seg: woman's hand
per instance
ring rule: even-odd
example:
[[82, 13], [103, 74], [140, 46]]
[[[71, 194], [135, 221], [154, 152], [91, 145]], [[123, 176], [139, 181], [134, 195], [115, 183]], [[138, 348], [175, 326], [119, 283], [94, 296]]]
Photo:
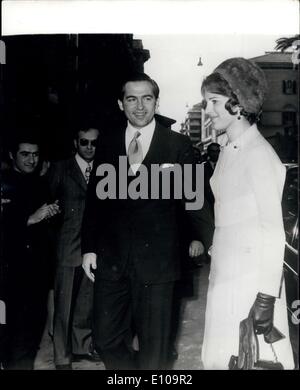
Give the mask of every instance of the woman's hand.
[[267, 334], [271, 331], [273, 327], [274, 307], [275, 301], [275, 297], [262, 293], [258, 293], [255, 301], [252, 307], [250, 312], [250, 316], [253, 320], [254, 328], [257, 334]]
[[254, 331], [258, 334], [263, 334], [266, 343], [273, 343], [282, 339], [285, 337], [273, 324], [275, 297], [265, 294], [259, 292], [253, 305], [250, 311], [249, 316], [253, 321]]

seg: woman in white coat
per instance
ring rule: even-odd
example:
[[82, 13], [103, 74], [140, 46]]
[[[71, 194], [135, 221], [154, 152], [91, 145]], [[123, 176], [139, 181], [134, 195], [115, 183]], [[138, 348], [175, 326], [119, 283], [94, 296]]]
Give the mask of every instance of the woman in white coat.
[[[286, 370], [294, 368], [293, 356], [289, 335], [284, 284], [282, 280], [285, 239], [281, 207], [282, 192], [285, 180], [285, 168], [270, 145], [259, 132], [256, 125], [267, 90], [267, 84], [263, 71], [255, 64], [243, 58], [233, 58], [223, 62], [203, 82], [201, 90], [207, 115], [211, 118], [212, 124], [215, 130], [225, 130], [228, 140], [227, 145], [222, 148], [215, 170], [210, 182], [215, 198], [215, 229], [211, 254], [211, 267], [209, 279], [202, 358], [205, 369], [227, 369], [231, 355], [239, 355], [239, 322], [248, 317], [253, 320], [254, 330], [259, 340], [259, 359], [274, 360], [274, 352]], [[253, 356], [247, 356], [244, 362], [239, 361], [241, 369], [251, 369], [258, 356], [253, 348]], [[264, 341], [277, 341], [272, 346]]]

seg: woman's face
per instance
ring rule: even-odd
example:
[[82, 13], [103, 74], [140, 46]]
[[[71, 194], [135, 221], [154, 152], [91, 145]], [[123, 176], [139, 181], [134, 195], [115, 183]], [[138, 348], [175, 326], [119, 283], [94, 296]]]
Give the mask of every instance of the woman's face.
[[222, 95], [206, 91], [205, 91], [204, 95], [204, 99], [206, 103], [206, 107], [205, 111], [206, 113], [212, 121], [212, 125], [215, 130], [225, 130], [230, 127], [232, 123], [236, 121], [237, 115], [231, 115], [225, 107], [226, 102], [230, 99], [226, 96]]

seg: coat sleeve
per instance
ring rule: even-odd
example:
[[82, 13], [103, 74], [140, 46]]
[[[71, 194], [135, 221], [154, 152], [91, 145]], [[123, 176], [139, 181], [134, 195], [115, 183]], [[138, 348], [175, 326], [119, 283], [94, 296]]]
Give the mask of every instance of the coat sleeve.
[[[203, 200], [198, 208], [194, 202], [195, 209], [190, 209], [186, 206], [189, 204], [190, 200], [186, 198], [186, 188], [182, 189], [184, 195], [182, 205], [185, 209], [188, 220], [190, 222], [191, 232], [191, 240], [200, 240], [203, 244], [207, 252], [212, 244], [212, 241], [214, 229], [213, 217], [206, 199], [204, 195], [204, 175], [203, 164], [196, 164], [199, 166], [196, 166], [193, 149], [190, 140], [187, 138], [180, 155], [180, 162], [183, 168], [183, 172], [184, 176], [183, 181], [184, 185], [194, 189], [196, 198]], [[190, 171], [184, 169], [185, 164], [190, 165], [191, 169], [191, 176]]]
[[284, 167], [277, 156], [273, 151], [261, 147], [255, 150], [255, 155], [252, 156], [248, 163], [249, 180], [254, 194], [257, 206], [262, 242], [260, 257], [259, 282], [259, 291], [263, 293], [278, 297], [282, 278], [285, 243], [285, 234], [283, 222], [281, 203], [286, 171]]
[[47, 173], [47, 180], [50, 191], [51, 202], [53, 202], [58, 199], [59, 199], [60, 195], [59, 194], [61, 181], [62, 179], [62, 168], [60, 164], [58, 163], [52, 163], [50, 167], [48, 172]]
[[[93, 163], [93, 167], [88, 185], [84, 212], [81, 233], [81, 251], [82, 255], [86, 253], [97, 253], [98, 249], [98, 240], [101, 235], [101, 229], [106, 228], [103, 225], [103, 221], [101, 217], [103, 213], [101, 209], [103, 202], [98, 199], [96, 191], [99, 179], [97, 178], [96, 173], [98, 166], [102, 163], [104, 156], [104, 150], [102, 144], [97, 146], [95, 158]], [[105, 142], [101, 139], [102, 143]]]

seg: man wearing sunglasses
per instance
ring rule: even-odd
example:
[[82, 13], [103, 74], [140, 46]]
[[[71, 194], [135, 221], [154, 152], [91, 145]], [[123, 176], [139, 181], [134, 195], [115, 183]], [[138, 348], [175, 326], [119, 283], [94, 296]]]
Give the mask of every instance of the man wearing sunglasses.
[[61, 218], [58, 228], [56, 252], [57, 264], [54, 286], [54, 325], [53, 329], [54, 353], [54, 358], [56, 369], [72, 369], [72, 361], [78, 361], [84, 359], [95, 361], [100, 360], [92, 347], [91, 328], [93, 285], [84, 274], [81, 265], [82, 261], [81, 252], [81, 226], [89, 177], [93, 164], [99, 131], [92, 127], [82, 127], [77, 133], [74, 140], [74, 145], [76, 152], [70, 159], [54, 163], [50, 169], [49, 175], [50, 185], [53, 197], [58, 200], [62, 211]]

